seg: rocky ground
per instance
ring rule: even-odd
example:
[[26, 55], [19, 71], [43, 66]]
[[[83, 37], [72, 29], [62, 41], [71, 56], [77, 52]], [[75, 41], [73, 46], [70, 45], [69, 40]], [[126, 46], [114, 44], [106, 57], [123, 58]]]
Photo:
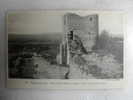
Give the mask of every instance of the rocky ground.
[[38, 72], [35, 74], [34, 73], [34, 78], [37, 78], [44, 79], [42, 78], [46, 79], [44, 78], [49, 79], [65, 79], [65, 75], [68, 71], [68, 68], [63, 66], [52, 64], [54, 65], [52, 65], [43, 58], [41, 57], [33, 57], [34, 61], [34, 65], [37, 65], [36, 71]]
[[122, 78], [123, 76], [123, 68], [122, 64], [118, 63], [118, 62], [115, 58], [115, 56], [111, 54], [101, 55], [97, 53], [89, 53], [91, 54], [76, 55], [71, 58], [70, 59], [70, 63], [69, 67], [57, 65], [52, 65], [41, 57], [34, 57], [34, 65], [35, 65], [39, 66], [35, 69], [37, 70], [37, 74], [34, 75], [35, 78], [39, 78], [54, 79], [66, 79], [64, 78], [73, 79], [115, 79]]
[[100, 54], [96, 53], [90, 53], [92, 54], [76, 55], [72, 58], [70, 59], [73, 59], [69, 61], [71, 61], [70, 66], [70, 71], [69, 78], [74, 78], [78, 79], [82, 78], [89, 79], [95, 78], [93, 79], [100, 79], [117, 78], [122, 78], [123, 68], [122, 64], [118, 63], [118, 61], [116, 60], [114, 55], [110, 54], [103, 55], [101, 56]]

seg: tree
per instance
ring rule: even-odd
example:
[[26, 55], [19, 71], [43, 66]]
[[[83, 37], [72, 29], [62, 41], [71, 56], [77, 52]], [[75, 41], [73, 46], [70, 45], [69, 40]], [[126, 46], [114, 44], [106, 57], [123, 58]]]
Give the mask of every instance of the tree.
[[109, 33], [105, 30], [103, 30], [99, 36], [99, 37], [96, 44], [96, 48], [98, 49], [102, 49], [106, 48], [109, 44], [110, 38]]

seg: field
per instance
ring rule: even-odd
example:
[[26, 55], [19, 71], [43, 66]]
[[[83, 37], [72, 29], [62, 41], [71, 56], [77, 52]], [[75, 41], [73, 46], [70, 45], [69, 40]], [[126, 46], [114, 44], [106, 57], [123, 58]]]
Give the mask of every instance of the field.
[[[79, 43], [78, 41], [77, 47], [73, 45], [71, 45], [73, 49], [73, 46], [77, 49], [72, 50], [76, 53], [74, 54], [70, 54], [70, 61], [68, 66], [62, 65], [60, 65], [57, 61], [57, 57], [60, 52], [59, 47], [59, 46], [62, 41], [63, 34], [55, 34], [35, 35], [9, 35], [8, 48], [8, 60], [9, 78], [20, 78], [25, 79], [23, 78], [34, 79], [119, 79], [123, 78], [123, 38], [121, 37], [113, 37], [109, 36], [106, 32], [106, 34], [100, 34], [98, 38], [96, 43], [91, 52], [86, 52], [87, 50], [83, 46], [82, 40], [81, 42], [79, 38], [78, 38], [80, 42]], [[75, 52], [81, 51], [83, 51], [79, 54]], [[75, 44], [74, 41], [73, 44]]]
[[56, 58], [59, 53], [59, 44], [60, 44], [62, 39], [62, 35], [60, 34], [49, 34], [51, 35], [46, 34], [44, 35], [9, 35], [8, 48], [8, 61], [9, 67], [8, 65], [9, 71], [9, 77], [12, 78], [50, 78], [63, 78], [65, 77], [64, 73], [60, 73], [62, 69], [67, 70], [67, 68], [61, 67], [61, 69], [57, 63], [57, 62]]

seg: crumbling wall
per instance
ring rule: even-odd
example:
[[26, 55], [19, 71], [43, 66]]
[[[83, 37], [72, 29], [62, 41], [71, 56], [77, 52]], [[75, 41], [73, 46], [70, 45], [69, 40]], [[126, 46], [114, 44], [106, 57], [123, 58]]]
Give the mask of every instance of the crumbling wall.
[[98, 35], [98, 15], [94, 14], [96, 15], [91, 15], [85, 16], [83, 17], [76, 14], [70, 13], [69, 13], [65, 15], [64, 18], [64, 23], [65, 31], [68, 35], [72, 30], [74, 35], [78, 35], [81, 39], [81, 40], [83, 43], [83, 44], [87, 51], [91, 51], [93, 47], [96, 43], [96, 42]]

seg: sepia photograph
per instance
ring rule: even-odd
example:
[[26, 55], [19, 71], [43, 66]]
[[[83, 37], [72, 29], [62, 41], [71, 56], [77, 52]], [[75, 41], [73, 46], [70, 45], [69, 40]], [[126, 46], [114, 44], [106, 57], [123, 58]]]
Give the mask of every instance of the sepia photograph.
[[8, 79], [66, 79], [64, 80], [73, 79], [123, 79], [124, 75], [124, 60], [123, 62], [124, 54], [124, 44], [123, 17], [122, 13], [96, 12], [92, 13], [88, 11], [55, 11], [25, 12], [13, 12], [8, 14], [7, 21], [8, 45]]

